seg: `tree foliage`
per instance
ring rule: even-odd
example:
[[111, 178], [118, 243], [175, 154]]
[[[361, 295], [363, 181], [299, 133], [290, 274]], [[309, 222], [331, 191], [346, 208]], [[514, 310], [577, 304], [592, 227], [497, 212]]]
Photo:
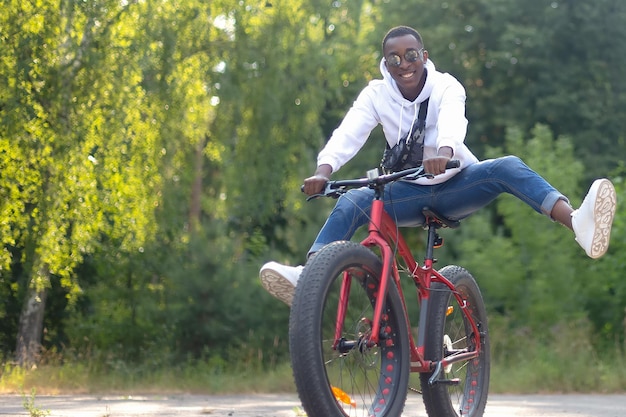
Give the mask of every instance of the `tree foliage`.
[[[468, 88], [469, 145], [481, 156], [516, 153], [578, 204], [590, 178], [613, 173], [623, 200], [621, 155], [626, 154], [624, 118], [616, 117], [625, 106], [626, 83], [619, 72], [626, 55], [623, 21], [626, 5], [622, 0], [523, 2], [507, 0], [368, 2], [182, 0], [24, 2], [5, 0], [0, 20], [0, 131], [0, 351], [24, 362], [35, 360], [40, 347], [109, 358], [139, 362], [149, 357], [160, 364], [189, 356], [243, 364], [271, 364], [284, 359], [287, 311], [260, 288], [256, 274], [267, 259], [299, 264], [333, 202], [305, 203], [298, 186], [314, 169], [316, 155], [364, 84], [378, 76], [381, 38], [389, 27], [407, 23], [418, 28], [437, 67], [458, 77]], [[624, 209], [619, 207], [613, 248], [601, 262], [585, 261], [568, 231], [541, 218], [514, 199], [505, 197], [468, 221], [452, 240], [446, 261], [463, 264], [476, 273], [493, 310], [517, 324], [538, 327], [558, 316], [587, 316], [603, 340], [623, 340], [625, 291], [619, 272], [624, 262], [622, 243]], [[384, 144], [377, 129], [361, 154], [337, 175], [357, 176], [378, 163]]]

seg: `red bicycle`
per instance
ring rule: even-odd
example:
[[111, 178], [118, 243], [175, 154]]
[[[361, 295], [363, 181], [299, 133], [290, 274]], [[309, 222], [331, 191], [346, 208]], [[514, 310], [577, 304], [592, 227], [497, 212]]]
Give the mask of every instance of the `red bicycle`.
[[[482, 417], [487, 400], [490, 364], [489, 341], [486, 310], [479, 288], [471, 274], [460, 266], [448, 266], [435, 271], [433, 251], [444, 243], [438, 233], [440, 227], [458, 227], [459, 222], [446, 219], [428, 209], [424, 210], [427, 239], [426, 254], [421, 267], [415, 260], [391, 216], [384, 211], [382, 198], [385, 184], [402, 179], [416, 179], [427, 175], [421, 167], [379, 176], [377, 170], [370, 171], [365, 179], [329, 181], [321, 194], [312, 197], [338, 197], [349, 189], [366, 186], [374, 190], [368, 236], [361, 242], [340, 241], [327, 245], [307, 262], [298, 283], [290, 314], [289, 332], [290, 352], [295, 383], [304, 409], [310, 417], [354, 416], [397, 417], [402, 414], [409, 388], [409, 373], [420, 373], [421, 391], [428, 416], [436, 417], [463, 416]], [[407, 275], [414, 283], [420, 311], [417, 339], [413, 338], [405, 299], [401, 285], [401, 276]], [[450, 161], [449, 168], [458, 166], [458, 161]]]

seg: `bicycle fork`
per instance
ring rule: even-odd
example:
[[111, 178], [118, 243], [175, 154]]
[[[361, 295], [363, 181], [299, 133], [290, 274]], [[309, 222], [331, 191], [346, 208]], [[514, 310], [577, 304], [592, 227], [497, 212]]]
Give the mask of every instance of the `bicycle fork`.
[[[332, 349], [349, 350], [351, 346], [346, 346], [345, 342], [341, 338], [347, 308], [351, 285], [351, 280], [346, 270], [344, 274], [341, 286], [335, 331], [335, 338]], [[387, 291], [389, 279], [381, 279], [374, 307], [374, 312], [371, 321], [371, 333], [366, 341], [366, 347], [372, 347], [378, 344], [380, 339], [381, 324], [382, 312]], [[391, 276], [393, 269], [393, 262], [387, 262], [383, 265], [382, 276], [387, 277]], [[383, 254], [383, 259], [392, 260], [392, 252], [388, 245], [379, 245]]]

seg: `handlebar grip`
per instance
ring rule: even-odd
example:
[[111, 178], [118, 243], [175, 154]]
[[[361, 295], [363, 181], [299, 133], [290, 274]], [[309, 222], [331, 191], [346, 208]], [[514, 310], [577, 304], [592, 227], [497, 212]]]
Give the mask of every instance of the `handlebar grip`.
[[446, 165], [446, 169], [460, 168], [460, 160], [449, 160]]

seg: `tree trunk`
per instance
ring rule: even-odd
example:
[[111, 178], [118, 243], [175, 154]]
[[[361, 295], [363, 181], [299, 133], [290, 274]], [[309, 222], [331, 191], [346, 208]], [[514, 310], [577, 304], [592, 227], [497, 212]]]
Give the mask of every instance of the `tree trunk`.
[[190, 230], [195, 231], [200, 223], [201, 211], [201, 202], [203, 183], [203, 172], [204, 166], [203, 162], [205, 157], [204, 150], [208, 141], [208, 137], [205, 137], [204, 140], [199, 141], [196, 147], [194, 157], [194, 177], [192, 185], [190, 206], [189, 215], [189, 220]]
[[20, 366], [29, 367], [36, 363], [39, 357], [41, 352], [44, 312], [47, 292], [47, 288], [39, 288], [35, 285], [29, 285], [23, 308], [20, 315], [19, 326], [17, 337], [16, 360]]

